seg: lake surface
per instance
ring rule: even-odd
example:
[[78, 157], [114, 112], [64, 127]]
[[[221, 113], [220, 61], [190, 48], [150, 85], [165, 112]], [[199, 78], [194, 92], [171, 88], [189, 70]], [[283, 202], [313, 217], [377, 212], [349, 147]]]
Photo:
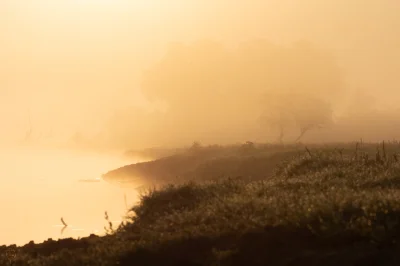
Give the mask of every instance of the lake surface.
[[[123, 187], [100, 180], [96, 182], [82, 182], [78, 180], [87, 179], [93, 180], [101, 178], [102, 173], [127, 164], [135, 163], [135, 161], [122, 158], [122, 156], [54, 150], [0, 150], [0, 245], [11, 244], [23, 245], [32, 240], [37, 243], [51, 238], [55, 239], [72, 237], [76, 238], [87, 236], [93, 233], [100, 235], [105, 233], [104, 227], [107, 223], [104, 216], [106, 210], [110, 219], [116, 226], [120, 223], [127, 212], [127, 207], [137, 203], [139, 191], [133, 187], [140, 187], [140, 183], [130, 187]], [[61, 222], [61, 216], [68, 225], [62, 232], [63, 226]]]

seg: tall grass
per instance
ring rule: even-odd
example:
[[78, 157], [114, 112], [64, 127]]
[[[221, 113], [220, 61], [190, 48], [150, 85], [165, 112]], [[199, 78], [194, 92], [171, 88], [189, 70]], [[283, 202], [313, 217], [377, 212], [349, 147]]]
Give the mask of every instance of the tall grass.
[[[240, 177], [204, 180], [204, 168], [198, 168], [200, 179], [180, 184], [170, 184], [158, 189], [151, 189], [142, 194], [140, 203], [132, 208], [126, 222], [106, 237], [70, 241], [63, 243], [70, 249], [54, 248], [55, 243], [51, 243], [52, 253], [45, 252], [50, 246], [31, 246], [23, 248], [3, 247], [0, 265], [117, 265], [204, 265], [364, 265], [399, 265], [395, 255], [399, 252], [400, 228], [400, 165], [397, 154], [400, 148], [398, 143], [369, 144], [360, 142], [346, 145], [314, 146], [296, 146], [297, 151], [285, 150], [291, 154], [280, 162], [268, 178], [254, 179]], [[248, 160], [249, 153], [256, 158], [265, 158], [259, 150], [266, 148], [251, 144], [246, 144], [244, 153], [235, 160], [235, 164]], [[261, 161], [252, 159], [255, 168]], [[229, 169], [216, 166], [207, 169]], [[75, 241], [81, 244], [70, 244]]]

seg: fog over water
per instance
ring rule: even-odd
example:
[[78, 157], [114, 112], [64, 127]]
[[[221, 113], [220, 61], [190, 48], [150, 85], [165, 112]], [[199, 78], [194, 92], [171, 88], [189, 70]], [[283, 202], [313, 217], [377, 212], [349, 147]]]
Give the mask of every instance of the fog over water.
[[[158, 67], [175, 48], [181, 52], [187, 44], [186, 56], [191, 56], [192, 65], [185, 66], [187, 71], [195, 71], [196, 66], [212, 65], [212, 60], [222, 60], [216, 66], [229, 69], [232, 62], [219, 52], [251, 57], [249, 52], [234, 50], [249, 43], [264, 40], [281, 48], [291, 46], [299, 41], [308, 43], [332, 57], [325, 61], [327, 77], [319, 75], [320, 83], [311, 82], [317, 75], [309, 76], [305, 86], [309, 90], [322, 89], [327, 97], [332, 93], [340, 100], [335, 103], [336, 116], [351, 116], [368, 124], [383, 118], [372, 121], [354, 115], [355, 109], [359, 113], [380, 110], [393, 113], [396, 108], [400, 82], [396, 74], [400, 67], [399, 2], [394, 0], [321, 1], [317, 0], [294, 1], [290, 0], [257, 0], [250, 3], [237, 0], [206, 1], [160, 0], [139, 1], [81, 0], [37, 1], [5, 0], [0, 2], [0, 117], [5, 130], [0, 131], [0, 141], [19, 143], [31, 129], [31, 138], [40, 143], [64, 143], [84, 146], [110, 148], [142, 147], [178, 144], [187, 144], [189, 138], [205, 142], [216, 142], [224, 137], [227, 128], [241, 129], [243, 122], [233, 123], [234, 115], [241, 116], [237, 108], [222, 115], [228, 120], [212, 133], [216, 138], [209, 139], [207, 133], [190, 127], [186, 120], [176, 116], [171, 96], [180, 92], [174, 76], [159, 83], [163, 71], [149, 75], [142, 75]], [[269, 79], [269, 75], [259, 76], [243, 75], [249, 67], [254, 67], [254, 60], [240, 63], [243, 85], [230, 88], [228, 100], [218, 103], [223, 106], [234, 100], [242, 105], [254, 106], [254, 99], [243, 103], [241, 95], [254, 89], [249, 83], [254, 80]], [[311, 71], [318, 68], [308, 56], [300, 57], [302, 49], [289, 51], [285, 56], [298, 61], [291, 71], [288, 64], [282, 63], [280, 71], [287, 72], [288, 88], [298, 90], [299, 79], [294, 76], [300, 68]], [[225, 81], [224, 87], [237, 81], [230, 71], [219, 72], [214, 68], [205, 68], [202, 79], [213, 74]], [[207, 117], [216, 110], [207, 108], [209, 100], [196, 105], [189, 99], [188, 103], [196, 108], [196, 112], [189, 112], [187, 116], [195, 120], [200, 112]], [[195, 43], [205, 40], [221, 44], [220, 52], [211, 46], [201, 48]], [[182, 71], [183, 64], [171, 55], [170, 71]], [[269, 48], [265, 46], [251, 51], [254, 58], [261, 58]], [[196, 134], [183, 139], [175, 134], [185, 127]], [[204, 93], [212, 92], [222, 84], [214, 83], [203, 84]], [[270, 93], [282, 90], [275, 82], [263, 88]], [[197, 80], [187, 84], [185, 97], [197, 95], [191, 89]], [[160, 128], [173, 128], [164, 139], [158, 134]], [[395, 137], [385, 132], [373, 135], [377, 139]], [[267, 62], [275, 68], [282, 57], [278, 56]], [[259, 133], [266, 140], [274, 140], [276, 134]], [[153, 110], [164, 110], [168, 105], [170, 112], [159, 114]], [[243, 141], [244, 136], [234, 136], [230, 141]], [[259, 70], [268, 73], [268, 66], [260, 64]], [[342, 83], [332, 86], [333, 77]], [[257, 135], [252, 129], [245, 136]], [[189, 77], [185, 71], [179, 77]], [[163, 115], [175, 117], [169, 121]], [[147, 79], [156, 80], [150, 85]], [[312, 83], [321, 87], [312, 88]], [[251, 116], [260, 115], [258, 111]]]
[[[2, 215], [0, 226], [1, 244], [15, 244], [22, 245], [32, 240], [40, 242], [51, 238], [55, 239], [67, 237], [82, 237], [92, 234], [104, 234], [107, 223], [104, 216], [106, 210], [115, 227], [118, 225], [127, 212], [126, 205], [130, 206], [136, 203], [138, 199], [138, 191], [132, 188], [126, 188], [103, 181], [97, 182], [80, 182], [80, 180], [87, 179], [94, 180], [110, 169], [135, 162], [115, 156], [87, 153], [82, 153], [59, 150], [19, 150], [5, 150], [0, 153], [0, 159], [2, 163], [0, 169], [0, 211]], [[61, 216], [68, 225], [61, 234], [62, 227]]]
[[[208, 1], [204, 0], [0, 0], [0, 192], [2, 217], [7, 217], [0, 221], [0, 234], [4, 243], [18, 243], [58, 236], [61, 215], [76, 227], [85, 229], [83, 234], [102, 229], [105, 209], [117, 220], [124, 210], [123, 193], [130, 193], [129, 200], [136, 201], [135, 191], [126, 192], [115, 186], [104, 183], [84, 183], [76, 181], [82, 178], [96, 178], [102, 173], [131, 162], [119, 158], [125, 150], [155, 147], [182, 147], [197, 141], [203, 144], [223, 144], [253, 142], [330, 142], [359, 140], [372, 141], [400, 139], [399, 107], [400, 81], [397, 76], [400, 69], [400, 3], [396, 0], [255, 0], [251, 1], [233, 0]], [[81, 231], [65, 230], [64, 235], [77, 236]]]

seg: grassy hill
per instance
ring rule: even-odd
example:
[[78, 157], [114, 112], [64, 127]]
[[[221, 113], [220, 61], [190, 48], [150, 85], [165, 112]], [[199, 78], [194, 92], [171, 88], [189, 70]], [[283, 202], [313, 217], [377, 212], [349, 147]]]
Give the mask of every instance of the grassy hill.
[[[168, 183], [178, 175], [182, 176], [178, 183], [151, 190], [144, 194], [139, 205], [133, 207], [124, 225], [104, 237], [93, 236], [79, 240], [48, 241], [42, 244], [31, 243], [19, 248], [14, 246], [0, 247], [0, 265], [245, 265], [399, 265], [400, 259], [400, 164], [397, 154], [400, 149], [398, 142], [384, 145], [380, 144], [337, 144], [305, 147], [300, 145], [284, 147], [246, 144], [242, 146], [202, 148], [188, 151], [151, 162], [128, 166], [109, 172], [104, 177], [109, 180], [128, 179], [139, 176], [150, 181]], [[189, 180], [183, 183], [185, 174]]]
[[298, 145], [290, 145], [286, 147], [279, 145], [274, 145], [246, 143], [242, 145], [222, 146], [215, 145], [206, 147], [197, 146], [184, 150], [178, 150], [170, 155], [147, 162], [139, 163], [125, 166], [111, 171], [103, 175], [104, 179], [111, 182], [115, 181], [128, 182], [136, 179], [153, 184], [165, 184], [191, 181], [201, 181], [226, 177], [235, 177], [240, 176], [244, 178], [259, 179], [265, 178], [271, 174], [276, 164], [297, 154], [304, 153], [304, 146]]

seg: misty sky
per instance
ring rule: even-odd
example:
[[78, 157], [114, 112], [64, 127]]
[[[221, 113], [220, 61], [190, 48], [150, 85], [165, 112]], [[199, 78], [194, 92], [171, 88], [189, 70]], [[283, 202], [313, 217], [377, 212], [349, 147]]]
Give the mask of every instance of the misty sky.
[[229, 46], [235, 46], [242, 41], [264, 38], [280, 44], [301, 40], [310, 41], [321, 47], [331, 49], [345, 73], [345, 81], [349, 90], [362, 89], [375, 96], [379, 101], [394, 104], [399, 92], [400, 82], [396, 77], [400, 64], [400, 2], [395, 0], [226, 0], [75, 0], [0, 0], [0, 119], [7, 130], [0, 132], [1, 136], [23, 135], [28, 125], [29, 116], [33, 126], [46, 134], [71, 134], [76, 131], [96, 132], [108, 117], [121, 108], [146, 104], [140, 93], [140, 78], [143, 70], [160, 60], [171, 42], [189, 42], [201, 39], [210, 39], [220, 41]]

